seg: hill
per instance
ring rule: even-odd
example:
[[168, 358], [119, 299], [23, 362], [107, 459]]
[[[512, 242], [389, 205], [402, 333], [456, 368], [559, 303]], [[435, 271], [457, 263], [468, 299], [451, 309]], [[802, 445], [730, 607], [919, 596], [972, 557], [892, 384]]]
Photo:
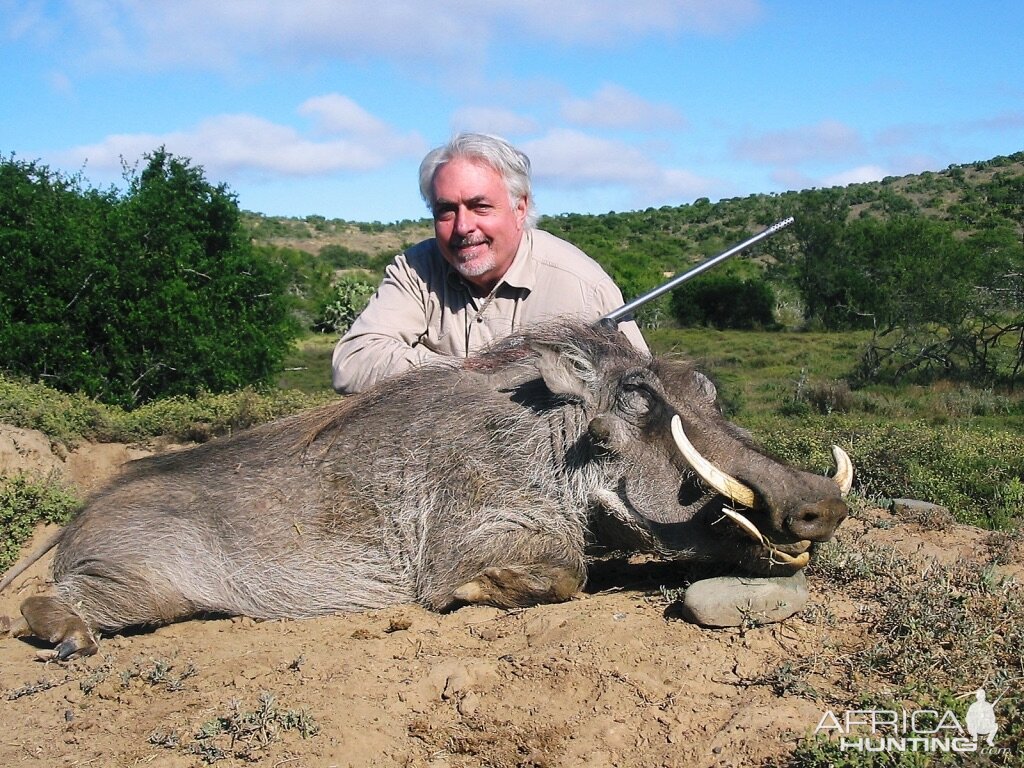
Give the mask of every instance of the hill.
[[[808, 208], [823, 196], [849, 220], [867, 217], [883, 218], [899, 213], [948, 222], [963, 234], [1006, 225], [1024, 237], [1024, 151], [966, 165], [953, 165], [941, 171], [886, 178], [881, 181], [775, 194], [757, 194], [711, 202], [706, 197], [689, 204], [601, 214], [568, 214], [542, 217], [538, 226], [577, 244], [606, 266], [614, 266], [617, 257], [626, 254], [660, 272], [676, 272], [692, 262], [715, 253], [778, 220], [799, 213], [809, 214]], [[324, 246], [333, 245], [374, 257], [389, 257], [406, 246], [433, 235], [430, 219], [364, 223], [311, 215], [304, 218], [273, 217], [249, 212], [244, 217], [256, 242], [318, 254]]]

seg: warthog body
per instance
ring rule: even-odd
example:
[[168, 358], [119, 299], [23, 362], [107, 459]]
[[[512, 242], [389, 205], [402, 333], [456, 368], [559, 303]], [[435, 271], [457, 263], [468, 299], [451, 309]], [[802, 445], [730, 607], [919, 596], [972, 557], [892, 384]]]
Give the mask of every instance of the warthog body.
[[[472, 601], [510, 607], [566, 599], [583, 586], [588, 545], [659, 552], [670, 557], [729, 563], [754, 574], [792, 574], [805, 564], [809, 542], [828, 539], [847, 511], [835, 481], [789, 467], [758, 452], [742, 431], [725, 421], [716, 407], [714, 387], [688, 363], [645, 358], [616, 333], [573, 324], [557, 324], [509, 340], [456, 366], [418, 369], [354, 397], [191, 449], [133, 462], [119, 478], [95, 496], [61, 534], [53, 564], [54, 594], [25, 600], [23, 630], [56, 644], [61, 659], [96, 651], [95, 635], [137, 625], [158, 625], [206, 612], [262, 618], [307, 617], [416, 601], [436, 610]], [[670, 421], [677, 413], [690, 439], [709, 460], [754, 491], [757, 502], [747, 516], [767, 538], [759, 544], [721, 516], [728, 499], [698, 480], [670, 437]]]

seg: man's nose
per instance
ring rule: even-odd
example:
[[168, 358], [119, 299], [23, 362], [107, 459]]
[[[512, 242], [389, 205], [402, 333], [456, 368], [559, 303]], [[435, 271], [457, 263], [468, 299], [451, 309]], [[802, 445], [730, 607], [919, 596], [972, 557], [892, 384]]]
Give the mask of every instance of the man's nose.
[[460, 207], [455, 214], [455, 220], [454, 224], [456, 234], [463, 235], [473, 232], [475, 228], [475, 217], [470, 210]]

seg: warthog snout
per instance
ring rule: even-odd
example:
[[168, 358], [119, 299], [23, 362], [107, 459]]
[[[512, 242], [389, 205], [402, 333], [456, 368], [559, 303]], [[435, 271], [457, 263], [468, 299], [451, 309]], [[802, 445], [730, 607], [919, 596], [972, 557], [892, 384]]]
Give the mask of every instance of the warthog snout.
[[831, 538], [837, 528], [847, 516], [849, 511], [847, 504], [841, 498], [829, 498], [801, 505], [796, 512], [785, 519], [783, 525], [795, 538], [813, 541], [826, 541]]

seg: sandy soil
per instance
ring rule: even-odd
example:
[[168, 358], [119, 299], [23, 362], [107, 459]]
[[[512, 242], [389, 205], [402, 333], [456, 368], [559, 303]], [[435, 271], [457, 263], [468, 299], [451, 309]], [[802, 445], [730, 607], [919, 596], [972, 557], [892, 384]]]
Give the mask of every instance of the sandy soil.
[[[290, 766], [736, 766], [784, 764], [799, 739], [814, 730], [827, 706], [779, 683], [789, 662], [814, 658], [823, 647], [843, 646], [852, 653], [870, 643], [872, 607], [859, 596], [823, 588], [811, 573], [811, 602], [801, 615], [774, 626], [709, 631], [676, 619], [670, 591], [684, 584], [678, 568], [659, 563], [612, 561], [595, 565], [587, 593], [571, 602], [510, 612], [474, 607], [441, 616], [413, 606], [306, 621], [255, 622], [245, 618], [198, 620], [104, 640], [97, 656], [63, 665], [35, 660], [37, 647], [22, 640], [0, 639], [0, 766], [196, 766], [204, 764]], [[144, 449], [86, 445], [75, 451], [53, 450], [40, 434], [0, 429], [0, 471], [27, 468], [59, 471], [87, 490]], [[915, 524], [871, 526], [857, 519], [846, 522], [839, 535], [890, 546], [921, 560], [985, 557], [987, 533], [957, 525], [938, 532]], [[21, 600], [45, 586], [46, 559], [21, 576], [0, 598], [0, 614], [14, 615]], [[847, 670], [829, 654], [812, 677], [818, 691], [845, 684]], [[35, 544], [49, 535], [40, 529]]]

